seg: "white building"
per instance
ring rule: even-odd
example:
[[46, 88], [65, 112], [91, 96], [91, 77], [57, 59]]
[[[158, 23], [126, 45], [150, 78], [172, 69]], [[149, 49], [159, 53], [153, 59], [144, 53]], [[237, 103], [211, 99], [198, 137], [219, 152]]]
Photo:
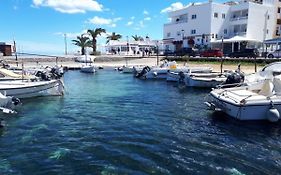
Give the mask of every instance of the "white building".
[[112, 40], [105, 46], [106, 50], [106, 54], [128, 55], [139, 55], [139, 56], [151, 54], [155, 54], [157, 47], [160, 51], [162, 47], [163, 49], [163, 42], [161, 41], [155, 40], [151, 40], [148, 38], [144, 39], [146, 40], [138, 41], [129, 41], [131, 40], [126, 41], [122, 41]]
[[[164, 24], [164, 34], [163, 39], [166, 50], [177, 50], [183, 47], [192, 47], [198, 45], [209, 47], [219, 47], [223, 41], [225, 45], [224, 51], [229, 52], [234, 50], [238, 50], [242, 47], [256, 47], [257, 43], [261, 44], [265, 40], [278, 36], [280, 30], [281, 20], [279, 0], [266, 0], [248, 1], [237, 2], [217, 3], [211, 1], [204, 3], [194, 3], [182, 9], [168, 13], [171, 19], [171, 23]], [[226, 43], [230, 43], [228, 47]]]

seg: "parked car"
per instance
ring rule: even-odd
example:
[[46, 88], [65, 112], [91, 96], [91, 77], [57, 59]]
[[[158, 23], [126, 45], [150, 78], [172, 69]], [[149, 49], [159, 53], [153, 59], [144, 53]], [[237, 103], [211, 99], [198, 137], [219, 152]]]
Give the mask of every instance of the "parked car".
[[217, 49], [209, 49], [211, 50], [206, 50], [201, 53], [200, 56], [203, 57], [222, 57], [223, 56], [223, 52], [221, 50]]
[[255, 58], [259, 56], [259, 53], [257, 49], [247, 49], [249, 48], [239, 51], [231, 52], [229, 55], [229, 57], [233, 58], [236, 57], [234, 58], [244, 57], [251, 58]]
[[280, 58], [281, 56], [281, 49], [277, 49], [279, 50], [276, 50], [272, 52], [268, 53], [267, 57], [270, 58]]
[[195, 57], [196, 55], [196, 53], [194, 49], [192, 48], [183, 48], [175, 52], [175, 55], [180, 56], [191, 56]]
[[165, 50], [164, 52], [164, 56], [174, 56], [175, 54], [175, 52], [170, 50]]

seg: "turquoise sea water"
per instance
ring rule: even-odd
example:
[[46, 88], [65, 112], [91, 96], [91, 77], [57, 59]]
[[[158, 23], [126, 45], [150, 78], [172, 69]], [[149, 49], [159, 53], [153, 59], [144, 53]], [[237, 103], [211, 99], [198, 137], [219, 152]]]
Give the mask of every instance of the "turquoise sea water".
[[227, 174], [233, 175], [250, 174], [281, 174], [281, 124], [272, 124], [265, 122], [240, 122], [226, 118], [226, 116], [214, 115], [208, 111], [203, 103], [205, 98], [209, 91], [194, 89], [179, 90], [175, 85], [164, 81], [144, 81], [135, 79], [130, 75], [108, 70], [101, 70], [96, 75], [83, 74], [78, 71], [70, 71], [65, 74], [64, 80], [66, 88], [66, 94], [62, 97], [53, 97], [37, 98], [30, 100], [24, 100], [24, 105], [18, 109], [19, 114], [9, 117], [1, 115], [0, 117], [5, 119], [6, 127], [0, 130], [0, 175], [55, 175], [126, 174]]

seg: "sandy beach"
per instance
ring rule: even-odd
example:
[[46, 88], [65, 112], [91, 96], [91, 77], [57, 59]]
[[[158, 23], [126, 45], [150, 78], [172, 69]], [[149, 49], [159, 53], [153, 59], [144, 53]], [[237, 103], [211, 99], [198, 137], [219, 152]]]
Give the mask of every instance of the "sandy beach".
[[[126, 64], [130, 66], [144, 65], [151, 66], [157, 66], [157, 58], [156, 56], [140, 58], [138, 57], [133, 57], [111, 56], [97, 56], [94, 63], [96, 66], [111, 67], [113, 68], [122, 66]], [[18, 66], [21, 67], [23, 62], [25, 68], [34, 67], [40, 67], [53, 66], [57, 64], [64, 67], [75, 68], [79, 68], [83, 64], [74, 61], [75, 56], [70, 56], [66, 57], [51, 58], [43, 57], [19, 57], [18, 59], [19, 61]], [[220, 63], [201, 63], [191, 61], [187, 62], [179, 62], [178, 65], [187, 65], [191, 67], [211, 67], [215, 71], [220, 71]], [[244, 64], [246, 63], [241, 63], [241, 70], [247, 74], [254, 73], [254, 65]], [[13, 66], [17, 66], [15, 61], [15, 57], [2, 57], [1, 59]], [[223, 64], [223, 70], [233, 70], [237, 69], [237, 65], [233, 64]], [[158, 57], [159, 60], [163, 59], [165, 57]], [[258, 67], [257, 70], [261, 69], [263, 67]], [[160, 64], [163, 62], [160, 60]]]

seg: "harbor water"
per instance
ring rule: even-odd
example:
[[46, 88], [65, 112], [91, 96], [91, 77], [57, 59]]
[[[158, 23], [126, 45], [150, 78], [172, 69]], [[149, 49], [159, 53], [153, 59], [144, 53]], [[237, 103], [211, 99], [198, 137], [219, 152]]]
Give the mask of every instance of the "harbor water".
[[10, 116], [2, 115], [6, 126], [0, 130], [0, 175], [28, 175], [32, 174], [39, 175], [85, 175], [100, 174], [104, 175], [123, 174], [169, 174], [173, 175], [182, 174], [228, 174], [232, 175], [251, 174], [255, 175], [262, 174], [268, 174], [272, 175], [281, 173], [281, 124], [272, 124], [268, 122], [240, 122], [212, 112], [207, 110], [204, 101], [208, 94], [209, 90], [191, 88], [182, 90], [174, 84], [163, 81], [146, 81], [133, 78], [131, 74], [124, 74], [111, 70], [101, 70], [94, 74], [84, 74], [77, 71], [70, 71], [65, 74], [64, 81], [67, 93], [62, 97], [46, 97], [24, 100], [22, 105], [18, 110], [18, 114]]

